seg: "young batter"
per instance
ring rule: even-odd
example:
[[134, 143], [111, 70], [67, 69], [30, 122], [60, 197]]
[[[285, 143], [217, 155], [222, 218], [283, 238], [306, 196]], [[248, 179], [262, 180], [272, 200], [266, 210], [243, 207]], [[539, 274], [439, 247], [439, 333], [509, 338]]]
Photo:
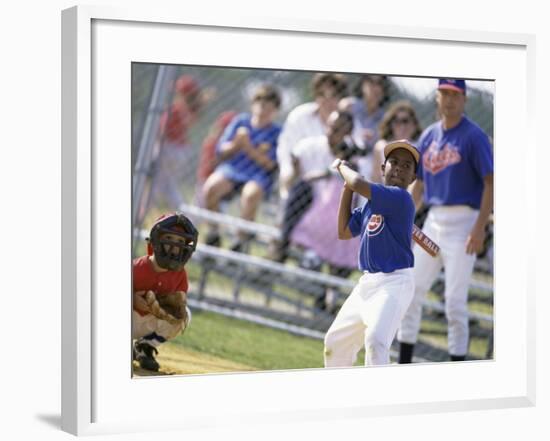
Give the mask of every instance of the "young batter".
[[[345, 240], [360, 235], [359, 269], [365, 272], [343, 306], [326, 334], [324, 355], [325, 367], [335, 367], [352, 366], [361, 347], [365, 346], [365, 365], [389, 364], [389, 350], [401, 320], [411, 301], [414, 290], [413, 269], [414, 261], [411, 245], [415, 207], [407, 188], [414, 180], [419, 159], [419, 153], [414, 146], [404, 139], [387, 144], [384, 150], [385, 159], [382, 170], [385, 185], [371, 183], [365, 180], [344, 161], [338, 159], [333, 163], [345, 182], [341, 197], [338, 215], [338, 238]], [[366, 204], [352, 212], [351, 207], [353, 191], [367, 198]]]

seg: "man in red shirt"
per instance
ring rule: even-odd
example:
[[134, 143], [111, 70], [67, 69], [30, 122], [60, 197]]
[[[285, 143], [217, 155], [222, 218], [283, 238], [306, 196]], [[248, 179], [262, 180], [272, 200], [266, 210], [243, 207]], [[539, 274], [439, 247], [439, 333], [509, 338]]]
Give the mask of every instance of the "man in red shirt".
[[[158, 372], [160, 366], [155, 357], [159, 345], [183, 332], [190, 322], [191, 314], [186, 304], [188, 285], [187, 275], [184, 266], [196, 249], [198, 233], [191, 221], [181, 213], [173, 213], [160, 217], [152, 227], [148, 241], [148, 254], [133, 260], [133, 326], [132, 335], [134, 340], [133, 357], [139, 364], [141, 368]], [[159, 310], [159, 299], [162, 304], [163, 298], [171, 301], [179, 312], [176, 317]]]
[[163, 112], [160, 119], [160, 147], [153, 187], [155, 201], [164, 200], [170, 210], [177, 210], [184, 201], [182, 190], [185, 178], [191, 171], [194, 160], [193, 155], [197, 154], [189, 141], [189, 131], [197, 122], [205, 106], [210, 99], [214, 91], [201, 89], [198, 82], [190, 75], [180, 75], [176, 82], [174, 88], [174, 98], [168, 109]]
[[216, 120], [211, 126], [207, 135], [203, 141], [197, 168], [196, 185], [197, 185], [195, 198], [199, 206], [204, 206], [204, 202], [202, 196], [202, 188], [208, 177], [212, 174], [219, 163], [216, 153], [216, 147], [226, 128], [237, 114], [238, 113], [232, 110], [228, 110], [221, 113]]

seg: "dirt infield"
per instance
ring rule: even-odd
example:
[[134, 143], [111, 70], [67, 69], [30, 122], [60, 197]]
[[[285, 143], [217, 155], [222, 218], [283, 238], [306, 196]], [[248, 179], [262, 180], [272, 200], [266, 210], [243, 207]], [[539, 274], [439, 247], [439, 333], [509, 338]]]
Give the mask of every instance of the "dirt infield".
[[256, 368], [221, 358], [188, 349], [176, 344], [167, 342], [159, 347], [159, 352], [156, 358], [161, 367], [159, 372], [153, 372], [142, 369], [134, 361], [133, 368], [134, 376], [139, 377], [148, 376], [171, 375], [194, 374], [247, 371], [256, 370]]

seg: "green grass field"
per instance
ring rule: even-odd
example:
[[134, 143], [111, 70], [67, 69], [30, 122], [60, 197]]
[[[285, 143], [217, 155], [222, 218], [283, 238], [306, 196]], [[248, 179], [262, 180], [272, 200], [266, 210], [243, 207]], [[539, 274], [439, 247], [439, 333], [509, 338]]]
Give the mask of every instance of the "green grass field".
[[[191, 326], [184, 334], [171, 341], [172, 344], [191, 353], [212, 357], [239, 365], [246, 365], [248, 370], [277, 370], [323, 368], [323, 341], [312, 338], [297, 336], [284, 331], [275, 329], [209, 312], [199, 311], [194, 311]], [[446, 324], [429, 321], [423, 321], [421, 334], [422, 340], [442, 349], [446, 349]], [[484, 358], [487, 343], [485, 339], [471, 337], [470, 353], [479, 358]], [[362, 366], [364, 362], [364, 351], [360, 350], [355, 366]], [[206, 367], [205, 373], [209, 372]]]
[[[278, 330], [209, 312], [195, 311], [192, 318], [192, 323], [184, 334], [172, 341], [184, 348], [250, 366], [259, 370], [323, 368], [323, 341], [311, 338], [296, 336], [284, 331]], [[358, 366], [363, 364], [363, 356], [361, 353], [357, 361]]]

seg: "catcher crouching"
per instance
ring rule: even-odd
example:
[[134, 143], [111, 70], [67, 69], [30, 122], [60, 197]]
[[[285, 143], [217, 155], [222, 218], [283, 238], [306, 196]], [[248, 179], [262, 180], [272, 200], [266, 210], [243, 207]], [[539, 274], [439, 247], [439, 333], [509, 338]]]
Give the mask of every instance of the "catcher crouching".
[[153, 226], [148, 239], [147, 255], [134, 259], [133, 264], [133, 324], [132, 335], [134, 340], [133, 351], [133, 359], [138, 362], [141, 368], [157, 372], [160, 366], [155, 357], [159, 345], [175, 337], [185, 330], [191, 319], [191, 313], [187, 305], [188, 278], [184, 267], [196, 248], [198, 237], [198, 232], [190, 220], [181, 213], [171, 213], [160, 217]]

